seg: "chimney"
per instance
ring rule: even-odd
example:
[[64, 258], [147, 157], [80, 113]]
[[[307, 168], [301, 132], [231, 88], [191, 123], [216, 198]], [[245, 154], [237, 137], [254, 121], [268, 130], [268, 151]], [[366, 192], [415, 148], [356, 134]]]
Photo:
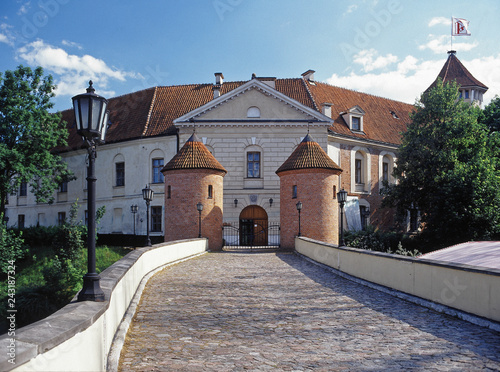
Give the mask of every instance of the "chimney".
[[219, 97], [221, 94], [220, 89], [223, 83], [224, 76], [223, 75], [221, 72], [218, 72], [214, 74], [215, 76], [215, 84], [213, 87], [213, 93], [214, 93], [213, 97], [214, 99]]
[[311, 82], [314, 82], [314, 75], [315, 71], [313, 70], [309, 70], [300, 75], [305, 79], [303, 80], [307, 80]]
[[324, 115], [330, 118], [332, 117], [332, 113], [331, 108], [333, 104], [331, 103], [325, 102], [323, 103], [322, 104], [322, 111], [323, 115]]
[[218, 85], [222, 85], [223, 83], [224, 76], [223, 75], [221, 72], [217, 72], [214, 74], [216, 79], [215, 84]]

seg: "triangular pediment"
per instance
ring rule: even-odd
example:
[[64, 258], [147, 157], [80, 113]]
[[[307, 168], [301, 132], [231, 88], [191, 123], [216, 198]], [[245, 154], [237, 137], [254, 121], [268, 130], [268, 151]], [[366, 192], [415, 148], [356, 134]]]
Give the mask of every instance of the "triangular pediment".
[[279, 92], [267, 84], [257, 79], [253, 79], [239, 87], [221, 96], [174, 120], [176, 126], [190, 125], [193, 121], [199, 123], [206, 122], [220, 125], [226, 123], [252, 123], [256, 124], [272, 122], [276, 123], [283, 122], [311, 122], [331, 125], [332, 119], [309, 107]]

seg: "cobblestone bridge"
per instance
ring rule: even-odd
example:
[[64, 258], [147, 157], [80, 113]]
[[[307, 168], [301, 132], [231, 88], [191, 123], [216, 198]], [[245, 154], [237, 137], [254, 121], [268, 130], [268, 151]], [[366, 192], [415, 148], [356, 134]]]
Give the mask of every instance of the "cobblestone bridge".
[[119, 371], [161, 371], [174, 370], [197, 371], [329, 371], [342, 370], [359, 371], [414, 370], [431, 371], [500, 370], [500, 333], [438, 313], [342, 278], [293, 254], [277, 253], [225, 253], [208, 254], [171, 266], [152, 277], [147, 285], [130, 328], [121, 354]]

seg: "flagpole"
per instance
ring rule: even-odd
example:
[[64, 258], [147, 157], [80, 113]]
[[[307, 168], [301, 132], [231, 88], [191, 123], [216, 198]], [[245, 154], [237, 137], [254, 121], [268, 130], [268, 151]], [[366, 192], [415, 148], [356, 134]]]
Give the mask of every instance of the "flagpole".
[[451, 49], [449, 50], [453, 50], [453, 16], [451, 16], [451, 30], [450, 37], [451, 45]]

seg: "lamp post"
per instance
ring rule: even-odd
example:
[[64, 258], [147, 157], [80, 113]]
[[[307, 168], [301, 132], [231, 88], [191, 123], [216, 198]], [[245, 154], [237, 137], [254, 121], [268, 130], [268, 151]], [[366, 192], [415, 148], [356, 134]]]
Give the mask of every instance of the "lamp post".
[[202, 237], [201, 230], [201, 215], [203, 208], [203, 204], [200, 202], [198, 202], [196, 206], [199, 213], [199, 231], [198, 238], [200, 238]]
[[147, 208], [147, 235], [146, 246], [152, 246], [149, 233], [150, 228], [149, 227], [149, 211], [150, 203], [153, 199], [154, 193], [153, 191], [149, 186], [148, 184], [143, 190], [142, 188], [143, 199], [145, 200]]
[[88, 237], [87, 236], [88, 256], [88, 271], [83, 278], [83, 287], [78, 296], [78, 301], [91, 301], [102, 302], [105, 298], [104, 293], [100, 287], [100, 277], [96, 272], [96, 256], [95, 252], [96, 236], [96, 204], [95, 200], [96, 190], [95, 160], [96, 156], [96, 146], [104, 141], [108, 120], [107, 106], [108, 102], [105, 98], [95, 94], [95, 90], [92, 86], [92, 81], [89, 81], [89, 86], [86, 93], [77, 95], [72, 98], [76, 124], [77, 126], [77, 133], [83, 137], [88, 150], [89, 157], [87, 183]]
[[340, 237], [339, 246], [343, 246], [345, 245], [344, 238], [344, 234], [343, 219], [344, 221], [343, 214], [344, 206], [347, 199], [347, 191], [346, 191], [342, 188], [337, 194], [338, 202], [340, 206], [341, 211], [340, 218]]
[[300, 201], [296, 203], [296, 207], [298, 211], [298, 215], [299, 219], [298, 218], [299, 226], [299, 230], [298, 234], [299, 238], [301, 235], [301, 214], [302, 204]]
[[133, 231], [134, 237], [136, 234], [136, 214], [138, 211], [138, 206], [136, 205], [132, 205], [131, 208], [131, 212], [133, 215]]

